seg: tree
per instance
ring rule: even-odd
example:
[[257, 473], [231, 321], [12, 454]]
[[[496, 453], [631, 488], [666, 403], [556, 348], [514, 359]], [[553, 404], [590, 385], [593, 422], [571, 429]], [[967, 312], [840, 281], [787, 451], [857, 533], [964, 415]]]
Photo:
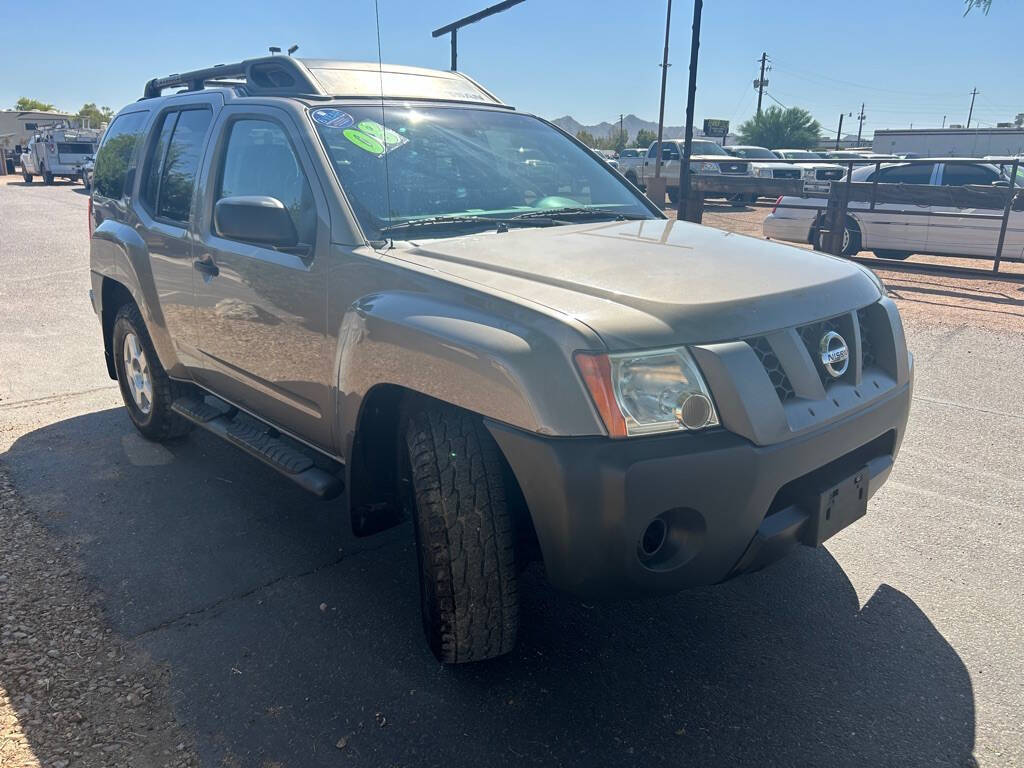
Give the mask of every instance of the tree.
[[588, 147], [596, 147], [597, 141], [593, 135], [588, 131], [584, 129], [580, 129], [576, 135], [577, 139]]
[[646, 149], [657, 140], [657, 134], [653, 131], [645, 129], [640, 129], [637, 134], [634, 142], [636, 146]]
[[977, 8], [987, 15], [991, 8], [991, 0], [964, 0], [965, 6], [965, 10], [964, 14], [965, 16], [974, 9]]
[[97, 126], [101, 123], [105, 122], [109, 123], [113, 116], [113, 110], [108, 107], [99, 107], [94, 103], [85, 103], [77, 114], [77, 117], [84, 120], [88, 120]]
[[784, 110], [778, 107], [772, 106], [738, 126], [741, 143], [766, 147], [770, 149], [779, 148], [810, 148], [818, 143], [821, 126], [807, 111], [798, 107], [792, 107]]
[[14, 109], [18, 111], [55, 111], [55, 106], [38, 100], [25, 97], [20, 97], [14, 105]]

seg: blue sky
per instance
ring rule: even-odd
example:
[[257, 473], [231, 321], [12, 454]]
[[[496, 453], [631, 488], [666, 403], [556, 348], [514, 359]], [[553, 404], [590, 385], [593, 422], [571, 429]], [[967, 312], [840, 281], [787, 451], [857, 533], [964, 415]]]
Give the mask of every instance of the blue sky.
[[[730, 119], [734, 126], [754, 112], [757, 59], [765, 49], [773, 62], [768, 93], [783, 104], [807, 107], [827, 129], [835, 129], [840, 112], [855, 112], [866, 102], [865, 132], [888, 127], [925, 127], [966, 121], [972, 87], [979, 88], [974, 120], [987, 124], [1010, 119], [1024, 108], [1019, 78], [1019, 30], [1024, 28], [1024, 2], [995, 0], [989, 16], [976, 11], [964, 18], [961, 0], [860, 0], [856, 3], [755, 2], [751, 0], [706, 0], [695, 116]], [[268, 3], [236, 0], [182, 0], [162, 5], [106, 0], [89, 13], [73, 12], [74, 23], [44, 23], [45, 36], [14, 34], [0, 46], [0, 105], [9, 108], [19, 96], [30, 96], [75, 110], [88, 100], [117, 109], [141, 95], [144, 82], [151, 77], [265, 53], [267, 45], [300, 43], [299, 56], [376, 60], [377, 42], [373, 2], [300, 0]], [[463, 30], [459, 42], [459, 65], [509, 103], [549, 118], [570, 114], [585, 124], [616, 119], [620, 112], [657, 120], [665, 0], [638, 0], [632, 3], [578, 0], [527, 0], [521, 5]], [[448, 0], [444, 3], [380, 0], [381, 40], [385, 61], [448, 68], [449, 40], [430, 38], [431, 29], [486, 6], [494, 0]], [[666, 117], [668, 124], [683, 123], [692, 2], [675, 0]]]

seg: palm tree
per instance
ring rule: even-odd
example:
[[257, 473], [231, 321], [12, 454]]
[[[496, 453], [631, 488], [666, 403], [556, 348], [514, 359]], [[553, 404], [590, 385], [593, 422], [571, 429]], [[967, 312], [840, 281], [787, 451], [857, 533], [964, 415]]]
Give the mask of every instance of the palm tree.
[[821, 125], [805, 110], [794, 106], [784, 110], [778, 107], [770, 107], [759, 114], [739, 125], [739, 132], [742, 143], [772, 148], [809, 148], [818, 144]]

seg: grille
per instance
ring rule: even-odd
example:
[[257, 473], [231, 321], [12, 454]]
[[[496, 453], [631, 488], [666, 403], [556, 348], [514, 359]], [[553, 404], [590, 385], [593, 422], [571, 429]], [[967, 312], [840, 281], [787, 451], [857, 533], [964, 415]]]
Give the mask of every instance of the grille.
[[861, 355], [862, 365], [864, 369], [874, 367], [877, 363], [877, 359], [874, 348], [870, 323], [866, 307], [857, 311], [857, 319], [860, 332], [861, 342]]
[[801, 176], [801, 171], [798, 169], [775, 169], [773, 172], [773, 178], [790, 179], [799, 179]]
[[842, 380], [854, 374], [852, 340], [846, 339], [850, 349], [851, 360], [847, 370], [841, 377], [836, 378], [827, 373], [820, 361], [821, 354], [819, 346], [822, 337], [827, 333], [832, 331], [843, 335], [839, 324], [839, 317], [814, 323], [798, 328], [798, 333], [814, 363], [814, 367], [820, 378], [823, 386], [827, 389], [831, 383]]
[[762, 336], [746, 340], [748, 344], [758, 356], [770, 379], [781, 402], [785, 402], [795, 397], [795, 392], [789, 379], [778, 358], [773, 351], [767, 340]]
[[816, 180], [837, 180], [843, 177], [844, 173], [845, 173], [843, 169], [816, 169]]
[[719, 164], [721, 173], [726, 174], [748, 174], [748, 164], [740, 162], [720, 162]]

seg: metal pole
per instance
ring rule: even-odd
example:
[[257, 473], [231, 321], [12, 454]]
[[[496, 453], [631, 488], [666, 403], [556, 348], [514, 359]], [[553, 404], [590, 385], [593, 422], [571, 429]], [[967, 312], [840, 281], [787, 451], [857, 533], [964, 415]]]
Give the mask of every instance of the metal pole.
[[763, 52], [760, 62], [760, 75], [758, 83], [758, 91], [757, 114], [759, 117], [762, 112], [762, 100], [764, 84], [764, 78], [767, 52]]
[[660, 178], [662, 161], [662, 154], [661, 150], [663, 134], [665, 100], [668, 64], [669, 46], [670, 24], [671, 20], [672, 0], [668, 0], [667, 6], [665, 39], [662, 68], [660, 104], [657, 139], [657, 152], [655, 170], [655, 178]]
[[840, 140], [844, 114], [842, 112], [839, 117], [839, 126], [837, 130], [837, 136], [836, 138], [835, 149], [839, 151], [840, 145]]
[[688, 208], [690, 165], [690, 160], [692, 149], [694, 110], [701, 19], [703, 0], [694, 0], [694, 4], [688, 86], [688, 98], [686, 110], [684, 149], [681, 161], [679, 202], [677, 212], [677, 218], [681, 219], [686, 218]]
[[973, 109], [975, 101], [975, 98], [978, 93], [976, 86], [971, 93], [972, 97], [970, 109], [969, 114], [966, 125], [966, 128], [970, 128], [970, 125], [973, 113]]
[[451, 71], [457, 71], [457, 29], [453, 28], [451, 31]]
[[859, 123], [857, 141], [857, 146], [860, 147], [862, 132], [863, 123], [865, 118], [864, 111], [865, 105], [863, 102], [858, 119]]
[[1000, 267], [1001, 257], [1005, 239], [1009, 216], [1014, 202], [1015, 196], [1014, 192], [1019, 164], [1019, 159], [1015, 159], [1011, 171], [1011, 178], [1009, 183], [1008, 198], [1001, 223], [994, 263], [993, 272], [998, 272]]

